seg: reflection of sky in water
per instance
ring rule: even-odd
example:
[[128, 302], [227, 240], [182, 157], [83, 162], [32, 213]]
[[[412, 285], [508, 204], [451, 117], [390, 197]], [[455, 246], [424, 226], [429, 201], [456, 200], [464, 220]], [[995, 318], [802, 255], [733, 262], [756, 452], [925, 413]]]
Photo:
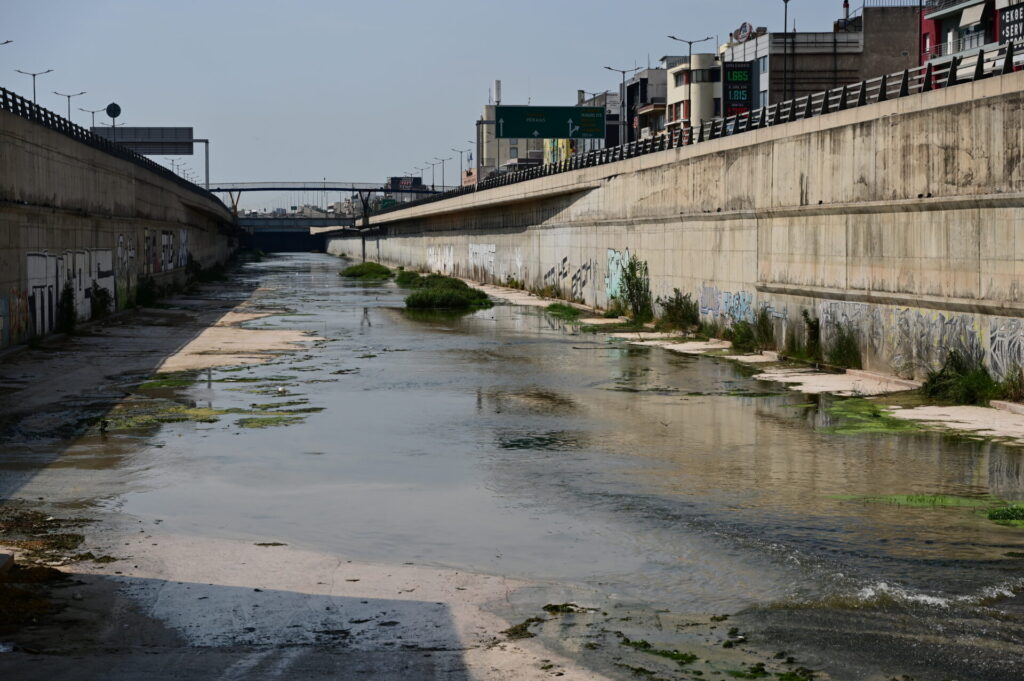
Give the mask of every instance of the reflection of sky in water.
[[[327, 410], [296, 426], [256, 430], [237, 429], [231, 422], [168, 425], [156, 438], [167, 445], [138, 454], [144, 490], [129, 494], [126, 511], [165, 519], [168, 529], [307, 544], [360, 559], [431, 562], [518, 576], [585, 582], [618, 594], [712, 611], [793, 596], [798, 584], [806, 596], [885, 580], [932, 592], [971, 593], [1011, 578], [1010, 566], [992, 560], [1024, 547], [1020, 534], [994, 525], [970, 509], [907, 509], [836, 497], [917, 493], [1024, 498], [1021, 453], [998, 445], [926, 435], [853, 437], [822, 434], [823, 412], [805, 406], [807, 399], [745, 377], [727, 363], [611, 344], [530, 309], [500, 306], [468, 316], [409, 319], [399, 310], [402, 293], [391, 285], [361, 285], [339, 279], [337, 259], [297, 254], [250, 266], [265, 275], [255, 301], [300, 312], [255, 323], [309, 329], [331, 340], [320, 347], [244, 372], [244, 376], [296, 375], [288, 390]], [[269, 400], [214, 382], [190, 389], [189, 398], [221, 409]]]

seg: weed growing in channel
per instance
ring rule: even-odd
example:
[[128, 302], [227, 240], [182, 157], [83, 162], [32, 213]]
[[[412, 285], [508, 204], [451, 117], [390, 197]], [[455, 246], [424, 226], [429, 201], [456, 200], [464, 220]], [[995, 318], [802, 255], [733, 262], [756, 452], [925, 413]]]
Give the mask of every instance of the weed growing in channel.
[[417, 309], [484, 309], [494, 305], [484, 291], [471, 287], [460, 279], [437, 274], [432, 274], [415, 280], [415, 291], [405, 298], [406, 308]]
[[391, 278], [392, 274], [390, 269], [378, 263], [372, 262], [365, 262], [360, 264], [347, 267], [338, 274], [343, 277], [357, 279], [365, 281], [382, 281]]
[[91, 319], [101, 319], [107, 316], [111, 311], [113, 302], [110, 290], [104, 287], [99, 286], [97, 282], [93, 280], [90, 290], [90, 297]]
[[920, 391], [928, 398], [955, 404], [982, 405], [999, 396], [999, 386], [983, 364], [983, 356], [980, 350], [966, 352], [954, 349], [949, 352], [942, 367], [936, 371], [930, 371]]
[[659, 328], [670, 329], [677, 329], [683, 331], [688, 331], [700, 325], [700, 315], [698, 303], [692, 299], [690, 293], [684, 294], [676, 287], [672, 296], [667, 298], [657, 298], [656, 303], [662, 307], [662, 315], [658, 322]]
[[822, 356], [821, 341], [821, 333], [820, 320], [812, 318], [807, 310], [802, 310], [801, 314], [805, 322], [806, 338], [805, 352], [807, 357], [814, 361], [820, 361]]
[[620, 294], [627, 306], [629, 312], [634, 321], [641, 323], [650, 321], [653, 317], [652, 295], [650, 289], [648, 264], [632, 254], [628, 261], [621, 267]]
[[999, 524], [1015, 527], [1024, 527], [1024, 504], [1015, 504], [1009, 506], [993, 509], [988, 512], [987, 518]]
[[573, 322], [578, 320], [583, 313], [580, 309], [564, 303], [555, 303], [550, 305], [546, 308], [546, 312], [551, 316], [561, 320]]
[[762, 307], [757, 313], [753, 327], [754, 340], [758, 350], [774, 350], [776, 347], [774, 325], [770, 314], [767, 307]]
[[422, 278], [420, 274], [416, 272], [407, 270], [400, 270], [395, 277], [395, 283], [399, 286], [405, 288], [417, 288], [420, 284]]
[[734, 350], [742, 352], [754, 352], [757, 348], [757, 343], [754, 328], [749, 322], [742, 320], [733, 324], [726, 335], [731, 342]]
[[861, 356], [856, 334], [852, 326], [840, 322], [836, 324], [835, 337], [828, 351], [827, 359], [829, 364], [840, 367], [857, 369], [861, 368]]

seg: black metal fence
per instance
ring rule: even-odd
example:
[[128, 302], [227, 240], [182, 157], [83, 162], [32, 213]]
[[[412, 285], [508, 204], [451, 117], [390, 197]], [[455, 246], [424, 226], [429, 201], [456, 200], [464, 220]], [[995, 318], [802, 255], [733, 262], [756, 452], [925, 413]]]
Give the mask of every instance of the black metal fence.
[[177, 175], [170, 170], [126, 147], [93, 134], [88, 130], [49, 110], [11, 91], [0, 88], [0, 110], [8, 112], [39, 124], [98, 150], [134, 164], [155, 173], [165, 179], [223, 205], [217, 197], [203, 188]]
[[1021, 55], [1016, 54], [1013, 42], [987, 52], [979, 50], [976, 55], [956, 56], [940, 64], [931, 64], [797, 98], [731, 117], [703, 122], [699, 125], [614, 147], [576, 154], [563, 161], [491, 177], [478, 183], [378, 211], [382, 214], [555, 174], [612, 163], [647, 154], [706, 142], [800, 120], [822, 116], [858, 107], [1007, 74], [1021, 68]]

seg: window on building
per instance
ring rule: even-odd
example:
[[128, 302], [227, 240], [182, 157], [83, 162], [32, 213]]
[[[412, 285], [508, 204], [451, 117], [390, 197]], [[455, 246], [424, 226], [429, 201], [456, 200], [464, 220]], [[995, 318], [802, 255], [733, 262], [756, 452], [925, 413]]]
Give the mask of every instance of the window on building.
[[512, 158], [518, 158], [519, 154], [519, 150], [517, 146], [511, 146], [509, 150], [509, 156]]
[[757, 59], [758, 64], [759, 72], [763, 74], [768, 72], [768, 56], [763, 56]]
[[759, 96], [759, 108], [766, 108], [768, 105], [768, 90], [761, 90]]
[[514, 138], [510, 138], [507, 142], [511, 145], [517, 145], [518, 143], [518, 139]]
[[721, 116], [721, 109], [722, 111], [721, 102], [721, 98], [715, 97], [713, 100], [713, 116], [717, 118]]
[[684, 69], [684, 71], [680, 71], [674, 74], [674, 82], [676, 87], [683, 86], [687, 84], [687, 73]]
[[711, 69], [696, 69], [692, 71], [694, 83], [709, 83], [720, 82], [721, 78], [721, 71], [717, 68], [713, 68]]

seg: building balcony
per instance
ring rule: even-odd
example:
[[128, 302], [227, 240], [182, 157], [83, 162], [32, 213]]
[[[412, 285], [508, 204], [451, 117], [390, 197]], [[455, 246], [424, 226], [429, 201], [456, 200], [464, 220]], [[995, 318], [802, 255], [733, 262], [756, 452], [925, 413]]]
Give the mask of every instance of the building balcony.
[[985, 3], [986, 0], [928, 0], [925, 4], [925, 20], [938, 19], [950, 16], [970, 7]]
[[956, 56], [973, 55], [983, 48], [987, 51], [1000, 47], [996, 42], [987, 42], [984, 33], [980, 33], [959, 39], [938, 44], [932, 47], [924, 56], [924, 61], [942, 60]]

